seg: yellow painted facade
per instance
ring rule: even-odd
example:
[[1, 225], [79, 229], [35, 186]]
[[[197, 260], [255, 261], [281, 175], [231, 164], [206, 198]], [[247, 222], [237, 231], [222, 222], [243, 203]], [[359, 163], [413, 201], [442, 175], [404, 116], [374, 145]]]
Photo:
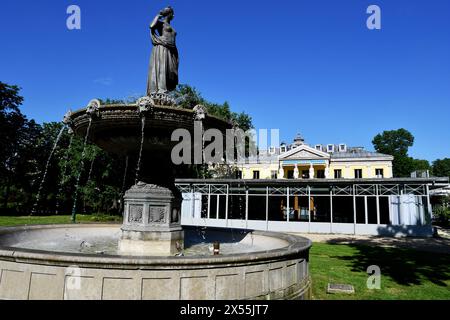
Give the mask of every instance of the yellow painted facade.
[[362, 170], [362, 178], [377, 178], [376, 174], [376, 170], [379, 169], [383, 170], [383, 178], [393, 178], [392, 161], [375, 161], [365, 160], [367, 161], [353, 162], [341, 162], [335, 163], [331, 162], [330, 165], [331, 172], [334, 173], [334, 170], [338, 169], [342, 170], [343, 178], [348, 179], [355, 179], [355, 170]]
[[[236, 165], [241, 172], [243, 179], [348, 179], [353, 179], [360, 178], [364, 179], [383, 178], [393, 178], [392, 163], [393, 157], [377, 153], [358, 150], [358, 152], [338, 152], [328, 153], [318, 150], [307, 145], [301, 145], [277, 156], [270, 156]], [[283, 167], [283, 177], [280, 177], [281, 169]], [[310, 176], [313, 171], [315, 176]]]

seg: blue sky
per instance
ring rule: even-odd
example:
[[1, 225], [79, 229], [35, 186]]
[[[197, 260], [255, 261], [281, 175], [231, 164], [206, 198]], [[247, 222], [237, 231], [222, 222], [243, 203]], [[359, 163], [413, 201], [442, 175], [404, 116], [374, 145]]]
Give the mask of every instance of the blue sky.
[[[0, 4], [0, 81], [21, 86], [25, 101], [22, 111], [39, 122], [59, 121], [67, 110], [82, 108], [93, 98], [121, 98], [144, 93], [151, 47], [148, 26], [157, 11], [169, 4], [175, 8], [174, 26], [178, 33], [178, 45], [181, 59], [180, 82], [195, 86], [207, 99], [218, 102], [229, 101], [233, 109], [251, 114], [257, 128], [280, 128], [282, 140], [289, 141], [300, 131], [310, 144], [345, 143], [372, 149], [371, 140], [378, 132], [404, 127], [414, 134], [416, 141], [409, 153], [414, 157], [432, 160], [450, 156], [450, 1], [446, 0], [339, 0], [244, 0], [164, 0], [114, 0], [42, 0], [38, 1], [2, 0]], [[66, 8], [73, 3], [82, 9], [82, 30], [70, 31], [66, 28]], [[372, 4], [380, 5], [382, 12], [382, 30], [367, 30], [367, 7]]]

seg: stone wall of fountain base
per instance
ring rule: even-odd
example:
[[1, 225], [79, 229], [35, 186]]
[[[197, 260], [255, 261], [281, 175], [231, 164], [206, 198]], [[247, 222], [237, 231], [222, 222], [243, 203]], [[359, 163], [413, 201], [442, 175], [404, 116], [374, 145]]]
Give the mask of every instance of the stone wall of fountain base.
[[308, 259], [311, 242], [307, 239], [289, 235], [260, 232], [251, 232], [251, 241], [271, 249], [265, 251], [215, 256], [167, 257], [141, 257], [93, 255], [32, 250], [12, 247], [16, 241], [34, 240], [34, 234], [39, 237], [59, 228], [63, 235], [76, 232], [97, 233], [108, 231], [119, 232], [118, 226], [78, 225], [76, 226], [44, 226], [0, 229], [0, 299], [31, 300], [35, 299], [70, 300], [116, 300], [120, 299], [143, 300], [162, 300], [267, 299], [308, 299], [310, 295], [310, 284], [308, 268]]
[[119, 243], [119, 252], [124, 255], [157, 256], [172, 256], [180, 252], [184, 247], [184, 233], [180, 223], [181, 203], [181, 196], [167, 188], [160, 186], [141, 182], [132, 187], [125, 193], [124, 200], [125, 208], [121, 236]]

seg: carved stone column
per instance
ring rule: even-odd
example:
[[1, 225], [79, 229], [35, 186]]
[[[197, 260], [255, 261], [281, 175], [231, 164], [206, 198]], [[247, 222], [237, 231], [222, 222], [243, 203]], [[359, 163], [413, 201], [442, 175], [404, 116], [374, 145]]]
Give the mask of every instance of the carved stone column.
[[124, 221], [121, 230], [122, 234], [119, 243], [119, 251], [123, 254], [149, 256], [163, 256], [174, 255], [184, 248], [184, 233], [180, 223], [181, 203], [181, 199], [169, 189], [159, 186], [140, 182], [125, 193], [124, 200], [125, 204]]

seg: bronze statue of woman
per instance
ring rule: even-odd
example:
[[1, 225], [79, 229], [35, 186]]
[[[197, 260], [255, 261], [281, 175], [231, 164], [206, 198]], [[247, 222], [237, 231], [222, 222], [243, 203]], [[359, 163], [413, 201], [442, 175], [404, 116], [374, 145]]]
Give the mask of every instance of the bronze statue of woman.
[[178, 74], [179, 60], [178, 51], [176, 45], [176, 32], [170, 24], [171, 21], [174, 17], [174, 10], [169, 6], [161, 11], [154, 19], [150, 26], [151, 32], [151, 36], [153, 47], [151, 56], [147, 86], [147, 95], [149, 96], [153, 93], [166, 93], [174, 90], [178, 84]]

